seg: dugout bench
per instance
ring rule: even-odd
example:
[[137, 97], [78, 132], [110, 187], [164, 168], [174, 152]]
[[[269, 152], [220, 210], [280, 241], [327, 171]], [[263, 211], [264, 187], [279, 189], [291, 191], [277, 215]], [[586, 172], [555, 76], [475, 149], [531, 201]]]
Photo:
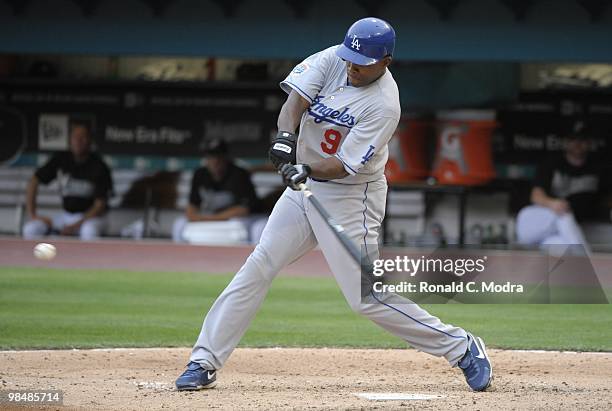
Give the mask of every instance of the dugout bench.
[[[176, 218], [183, 215], [187, 205], [193, 171], [149, 171], [111, 168], [114, 187], [114, 194], [109, 200], [108, 225], [105, 236], [120, 237], [125, 228], [133, 224], [140, 225], [145, 238], [170, 238], [173, 224]], [[33, 167], [0, 167], [0, 235], [21, 235], [23, 225], [27, 218], [25, 210], [26, 187], [35, 170]], [[41, 214], [53, 215], [62, 211], [61, 199], [57, 180], [47, 185], [39, 185], [37, 199], [37, 207]], [[277, 172], [255, 171], [251, 177], [259, 198], [265, 198], [273, 193], [282, 183]]]

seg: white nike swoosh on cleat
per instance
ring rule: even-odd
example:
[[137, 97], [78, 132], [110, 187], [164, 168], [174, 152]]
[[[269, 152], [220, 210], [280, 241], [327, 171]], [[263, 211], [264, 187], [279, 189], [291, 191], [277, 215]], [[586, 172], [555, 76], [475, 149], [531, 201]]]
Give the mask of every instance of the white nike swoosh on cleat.
[[480, 338], [474, 338], [474, 344], [477, 348], [478, 350], [478, 354], [474, 357], [481, 359], [485, 359], [485, 356], [484, 351], [482, 346], [483, 344]]
[[485, 359], [486, 355], [486, 353], [484, 343], [480, 337], [476, 337], [478, 338], [476, 339], [479, 352], [479, 354], [476, 358]]
[[212, 374], [210, 371], [207, 371], [207, 378], [210, 379], [214, 377], [215, 376], [215, 372], [213, 370]]

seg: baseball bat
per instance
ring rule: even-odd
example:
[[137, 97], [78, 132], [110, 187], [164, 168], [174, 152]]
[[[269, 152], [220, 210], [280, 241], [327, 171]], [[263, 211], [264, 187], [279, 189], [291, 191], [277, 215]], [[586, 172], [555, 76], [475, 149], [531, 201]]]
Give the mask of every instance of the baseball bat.
[[361, 293], [362, 299], [368, 298], [373, 289], [374, 279], [372, 275], [373, 271], [373, 266], [369, 259], [369, 255], [362, 259], [361, 253], [357, 246], [352, 242], [346, 234], [342, 225], [335, 221], [332, 217], [304, 183], [300, 183], [298, 187], [305, 195], [343, 246], [360, 268], [361, 286]]

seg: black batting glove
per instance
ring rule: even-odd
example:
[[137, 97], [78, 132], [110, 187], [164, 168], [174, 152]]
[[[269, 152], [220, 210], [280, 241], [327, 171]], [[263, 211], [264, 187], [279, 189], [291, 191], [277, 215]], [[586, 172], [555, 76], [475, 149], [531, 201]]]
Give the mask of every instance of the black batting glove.
[[300, 190], [299, 185], [305, 182], [310, 175], [312, 171], [310, 166], [306, 164], [290, 165], [292, 164], [285, 164], [280, 167], [279, 172], [282, 176], [285, 184], [292, 189], [298, 191]]
[[271, 142], [271, 145], [268, 152], [269, 158], [277, 170], [284, 164], [296, 164], [296, 151], [298, 135], [285, 131], [279, 131], [275, 137]]

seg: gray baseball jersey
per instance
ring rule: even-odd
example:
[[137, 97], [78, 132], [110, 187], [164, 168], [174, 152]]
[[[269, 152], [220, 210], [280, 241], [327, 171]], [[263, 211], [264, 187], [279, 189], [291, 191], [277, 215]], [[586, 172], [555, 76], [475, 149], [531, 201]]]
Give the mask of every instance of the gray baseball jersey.
[[347, 84], [346, 63], [334, 53], [338, 46], [333, 46], [311, 56], [295, 67], [281, 84], [281, 88], [288, 93], [293, 89], [312, 104], [302, 116], [297, 149], [297, 163], [310, 163], [332, 156], [341, 160], [349, 176], [336, 181], [340, 183], [354, 184], [377, 180], [383, 175], [388, 156], [388, 143], [398, 124], [401, 112], [398, 88], [391, 74], [388, 70], [376, 81], [364, 87], [353, 87]]
[[[296, 67], [281, 85], [285, 91], [296, 90], [311, 103], [301, 120], [297, 156], [298, 162], [310, 163], [333, 155], [340, 159], [349, 175], [345, 178], [326, 182], [309, 179], [307, 183], [311, 191], [354, 243], [364, 247], [369, 256], [374, 255], [368, 247], [378, 248], [378, 235], [385, 210], [387, 186], [383, 172], [388, 153], [387, 144], [398, 123], [400, 110], [397, 86], [388, 69], [379, 79], [363, 87], [353, 87], [347, 84], [346, 64], [334, 54], [333, 46], [310, 57]], [[242, 337], [263, 301], [273, 280], [280, 270], [318, 245], [323, 253], [338, 284], [351, 308], [418, 349], [447, 359], [454, 366], [467, 350], [466, 331], [445, 323], [409, 301], [399, 305], [381, 300], [377, 303], [364, 303], [361, 298], [361, 267], [343, 247], [330, 229], [302, 192], [286, 189], [274, 208], [257, 246], [231, 282], [214, 303], [204, 321], [200, 334], [191, 354], [191, 360], [208, 369], [220, 369]]]

